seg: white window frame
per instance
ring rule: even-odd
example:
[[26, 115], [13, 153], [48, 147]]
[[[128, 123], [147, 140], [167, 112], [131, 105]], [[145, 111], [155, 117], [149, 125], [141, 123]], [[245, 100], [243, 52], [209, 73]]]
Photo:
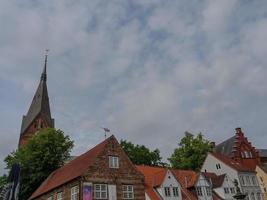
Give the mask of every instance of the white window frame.
[[230, 193], [229, 188], [225, 187], [224, 189], [224, 193], [227, 194], [229, 194]]
[[249, 176], [246, 176], [246, 181], [247, 185], [251, 185], [251, 181]]
[[196, 189], [198, 197], [199, 196], [203, 196], [203, 194], [202, 187], [197, 186]]
[[231, 194], [235, 194], [235, 189], [236, 188], [232, 187], [230, 189]]
[[260, 192], [257, 192], [256, 194], [257, 200], [262, 200], [262, 196]]
[[63, 198], [63, 192], [58, 192], [56, 198], [58, 200], [62, 200]]
[[170, 187], [164, 187], [164, 193], [166, 197], [170, 197], [171, 196]]
[[[107, 184], [94, 184], [94, 193], [93, 191], [94, 195], [94, 199], [106, 199], [108, 198], [108, 194], [107, 189], [108, 188]], [[97, 196], [97, 193], [99, 193], [99, 196]], [[99, 188], [99, 189], [97, 188], [98, 186]]]
[[179, 197], [179, 188], [177, 187], [173, 187], [173, 196], [175, 197]]
[[109, 168], [119, 168], [119, 157], [117, 156], [109, 156]]
[[211, 187], [207, 186], [206, 187], [206, 192], [207, 196], [212, 196], [212, 192]]
[[121, 186], [123, 187], [123, 199], [134, 199], [134, 192], [133, 185], [125, 185]]
[[71, 200], [78, 200], [79, 198], [79, 187], [80, 186], [76, 185], [72, 187], [71, 188]]
[[240, 181], [242, 186], [245, 186], [246, 185], [245, 182], [244, 176], [240, 175]]

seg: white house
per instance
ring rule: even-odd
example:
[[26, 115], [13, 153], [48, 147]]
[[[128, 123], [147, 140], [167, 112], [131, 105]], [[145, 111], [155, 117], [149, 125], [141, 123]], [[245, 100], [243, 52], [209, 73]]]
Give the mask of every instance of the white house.
[[243, 193], [247, 194], [247, 199], [252, 200], [262, 200], [262, 197], [260, 188], [256, 177], [256, 173], [255, 170], [249, 168], [234, 160], [229, 157], [222, 154], [216, 153], [208, 153], [208, 154], [202, 166], [201, 172], [212, 172], [218, 175], [221, 175], [226, 174], [229, 181], [229, 182], [233, 182], [236, 179], [238, 182], [240, 188]]
[[234, 184], [232, 180], [226, 175], [228, 174], [218, 175], [214, 174], [216, 173], [203, 172], [202, 173], [206, 179], [207, 180], [209, 181], [212, 186], [212, 190], [219, 198], [229, 200], [235, 199], [233, 197], [236, 193], [235, 185]]
[[145, 190], [146, 200], [162, 200], [160, 199], [167, 200], [182, 200], [182, 192], [180, 183], [177, 180], [171, 171], [167, 168], [158, 167], [154, 167], [148, 166], [140, 165], [135, 167], [144, 175], [145, 179]]

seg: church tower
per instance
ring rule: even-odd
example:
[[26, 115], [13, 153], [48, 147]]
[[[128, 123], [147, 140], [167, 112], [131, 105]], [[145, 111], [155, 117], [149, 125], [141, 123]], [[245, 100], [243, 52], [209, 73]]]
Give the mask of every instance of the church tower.
[[29, 109], [26, 115], [24, 115], [22, 120], [20, 136], [19, 143], [19, 147], [25, 144], [36, 132], [37, 131], [42, 128], [54, 128], [54, 120], [51, 116], [49, 101], [47, 86], [46, 81], [47, 83], [47, 75], [46, 71], [47, 65], [47, 53], [45, 56], [45, 61], [43, 71], [41, 75], [41, 77], [40, 82], [36, 91]]

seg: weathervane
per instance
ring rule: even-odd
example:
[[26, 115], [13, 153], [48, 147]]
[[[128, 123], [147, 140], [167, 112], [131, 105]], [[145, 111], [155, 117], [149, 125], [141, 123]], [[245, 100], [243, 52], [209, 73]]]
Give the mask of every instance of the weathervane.
[[110, 129], [102, 127], [103, 131], [104, 130], [105, 135], [104, 136], [106, 140], [107, 134], [108, 132], [109, 134], [110, 130]]

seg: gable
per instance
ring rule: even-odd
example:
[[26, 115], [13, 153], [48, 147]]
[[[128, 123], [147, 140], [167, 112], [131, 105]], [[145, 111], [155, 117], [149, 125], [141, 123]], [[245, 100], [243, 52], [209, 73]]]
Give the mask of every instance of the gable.
[[171, 185], [173, 187], [179, 187], [179, 188], [181, 187], [180, 184], [170, 170], [167, 170], [164, 178], [161, 184], [161, 187], [165, 187], [165, 186], [169, 187]]
[[[128, 179], [130, 177], [138, 177], [138, 178], [143, 180], [144, 178], [143, 174], [139, 172], [135, 166], [130, 160], [118, 142], [115, 137], [111, 137], [103, 149], [96, 157], [94, 161], [90, 166], [83, 174], [82, 176], [86, 177], [87, 181], [88, 180], [96, 178], [103, 179], [107, 179], [113, 180], [113, 179], [118, 177], [122, 178], [124, 177]], [[109, 158], [110, 156], [119, 158], [118, 159], [118, 164], [119, 164], [118, 168], [110, 168], [109, 163]]]

